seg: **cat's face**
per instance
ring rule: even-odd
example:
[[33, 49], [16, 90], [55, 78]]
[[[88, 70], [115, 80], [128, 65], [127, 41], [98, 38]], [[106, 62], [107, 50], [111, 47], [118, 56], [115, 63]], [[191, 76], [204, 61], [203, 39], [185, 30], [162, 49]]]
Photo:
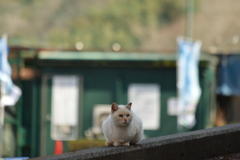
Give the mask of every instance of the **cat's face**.
[[120, 107], [116, 105], [118, 104], [114, 103], [112, 105], [112, 118], [115, 125], [125, 127], [123, 126], [128, 126], [132, 120], [131, 108], [131, 104], [130, 102], [127, 106], [123, 107]]

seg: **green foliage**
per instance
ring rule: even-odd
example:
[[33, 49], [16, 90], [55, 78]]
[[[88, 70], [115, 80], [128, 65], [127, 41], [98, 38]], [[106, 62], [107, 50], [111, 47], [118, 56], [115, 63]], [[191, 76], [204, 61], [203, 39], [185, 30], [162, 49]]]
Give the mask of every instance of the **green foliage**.
[[86, 44], [86, 48], [107, 49], [115, 42], [120, 43], [124, 50], [125, 49], [130, 49], [138, 47], [141, 43], [141, 38], [145, 37], [148, 33], [144, 29], [151, 27], [158, 27], [162, 24], [166, 22], [170, 22], [173, 20], [181, 13], [182, 9], [181, 3], [170, 0], [157, 0], [153, 1], [141, 0], [122, 0], [120, 1], [113, 1], [104, 8], [92, 8], [85, 16], [81, 16], [78, 20], [74, 21], [72, 30], [74, 34], [75, 33], [80, 36], [74, 38], [79, 40]]
[[61, 46], [61, 48], [74, 48], [76, 43], [80, 41], [84, 44], [84, 49], [106, 50], [110, 50], [113, 43], [119, 43], [123, 50], [129, 50], [136, 49], [140, 46], [142, 41], [146, 39], [148, 34], [148, 30], [152, 28], [158, 28], [162, 25], [171, 22], [183, 13], [183, 5], [185, 1], [163, 0], [122, 0], [118, 1], [114, 0], [101, 0], [95, 6], [96, 1], [84, 1], [73, 0], [69, 1], [59, 0], [55, 3], [45, 0], [41, 1], [31, 0], [23, 0], [19, 1], [15, 0], [15, 5], [23, 6], [19, 17], [25, 22], [29, 23], [28, 26], [12, 34], [10, 38], [10, 42], [19, 44], [19, 40], [21, 40], [19, 45], [23, 45], [42, 47], [52, 47]]

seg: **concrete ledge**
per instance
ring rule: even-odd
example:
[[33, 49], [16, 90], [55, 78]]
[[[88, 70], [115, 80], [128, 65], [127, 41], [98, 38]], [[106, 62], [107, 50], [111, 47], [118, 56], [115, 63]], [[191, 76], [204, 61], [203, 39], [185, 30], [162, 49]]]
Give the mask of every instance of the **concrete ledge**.
[[32, 159], [39, 160], [47, 159], [50, 160], [121, 160], [123, 159], [140, 160], [171, 159], [204, 159], [219, 156], [236, 153], [240, 153], [240, 124], [234, 124], [225, 126], [202, 130], [184, 133], [147, 139], [143, 140], [138, 144], [134, 146], [124, 147], [102, 147], [91, 149], [84, 150], [57, 155], [48, 156], [44, 157], [34, 158]]

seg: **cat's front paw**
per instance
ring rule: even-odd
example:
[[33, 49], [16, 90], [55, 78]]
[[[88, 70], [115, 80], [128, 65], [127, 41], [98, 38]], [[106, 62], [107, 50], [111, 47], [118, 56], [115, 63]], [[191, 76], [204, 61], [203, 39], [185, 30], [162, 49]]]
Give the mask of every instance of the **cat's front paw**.
[[106, 142], [106, 146], [113, 146], [113, 142]]
[[124, 146], [129, 146], [131, 144], [128, 142], [126, 142], [121, 144]]
[[122, 144], [120, 142], [114, 141], [113, 144], [115, 146], [121, 146]]

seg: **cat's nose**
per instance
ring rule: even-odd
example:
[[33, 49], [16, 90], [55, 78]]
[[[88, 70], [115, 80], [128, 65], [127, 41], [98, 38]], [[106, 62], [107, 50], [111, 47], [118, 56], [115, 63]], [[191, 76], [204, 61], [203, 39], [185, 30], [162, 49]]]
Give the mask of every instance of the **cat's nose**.
[[127, 119], [124, 119], [124, 121], [127, 121]]

